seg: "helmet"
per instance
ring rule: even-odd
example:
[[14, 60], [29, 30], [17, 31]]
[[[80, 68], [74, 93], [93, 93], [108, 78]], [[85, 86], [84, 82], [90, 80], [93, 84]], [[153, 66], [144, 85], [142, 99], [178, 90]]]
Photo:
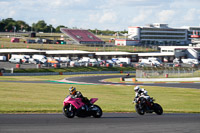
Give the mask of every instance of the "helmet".
[[76, 88], [74, 87], [70, 87], [69, 90], [70, 95], [74, 95], [76, 92]]
[[136, 92], [141, 88], [138, 86], [136, 86], [134, 89], [135, 93]]

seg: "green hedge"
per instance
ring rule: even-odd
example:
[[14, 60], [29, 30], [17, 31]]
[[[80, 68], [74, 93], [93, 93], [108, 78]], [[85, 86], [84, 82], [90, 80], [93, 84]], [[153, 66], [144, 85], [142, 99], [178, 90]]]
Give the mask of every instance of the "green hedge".
[[131, 67], [72, 67], [68, 68], [41, 68], [39, 69], [35, 68], [19, 69], [14, 69], [14, 73], [28, 73], [43, 72], [83, 72], [98, 71], [135, 71], [135, 68]]

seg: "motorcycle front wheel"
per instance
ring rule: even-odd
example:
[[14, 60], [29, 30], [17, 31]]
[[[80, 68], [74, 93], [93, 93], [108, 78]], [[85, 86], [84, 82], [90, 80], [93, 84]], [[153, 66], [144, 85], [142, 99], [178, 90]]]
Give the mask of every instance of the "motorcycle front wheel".
[[154, 104], [154, 110], [157, 115], [162, 115], [163, 114], [163, 110], [161, 106], [159, 104], [155, 103]]
[[136, 112], [140, 115], [144, 115], [145, 113], [144, 109], [140, 109], [138, 104], [136, 104], [135, 107]]
[[73, 118], [75, 116], [75, 112], [72, 105], [69, 104], [63, 107], [63, 112], [64, 116], [65, 116], [69, 118]]
[[101, 117], [103, 113], [101, 108], [97, 105], [93, 105], [92, 110], [92, 116], [96, 118], [100, 118]]

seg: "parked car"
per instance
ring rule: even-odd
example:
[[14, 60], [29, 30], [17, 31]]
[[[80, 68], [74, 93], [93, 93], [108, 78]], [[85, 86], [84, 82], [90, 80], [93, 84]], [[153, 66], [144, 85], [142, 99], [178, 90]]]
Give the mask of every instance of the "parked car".
[[14, 58], [17, 59], [21, 59], [22, 63], [28, 63], [28, 59], [31, 57], [28, 55], [22, 55], [12, 54], [11, 58], [14, 59]]
[[32, 58], [35, 59], [39, 60], [41, 64], [42, 63], [43, 64], [47, 62], [47, 59], [45, 55], [33, 55]]
[[17, 58], [12, 58], [8, 60], [10, 61], [8, 62], [15, 63], [21, 64], [22, 62], [22, 60]]
[[37, 59], [30, 58], [29, 61], [30, 64], [39, 64], [41, 62]]
[[70, 61], [70, 67], [79, 67], [80, 65], [78, 61]]
[[6, 56], [0, 56], [0, 61], [6, 61]]
[[96, 59], [90, 59], [89, 66], [96, 66], [96, 67], [100, 66]]

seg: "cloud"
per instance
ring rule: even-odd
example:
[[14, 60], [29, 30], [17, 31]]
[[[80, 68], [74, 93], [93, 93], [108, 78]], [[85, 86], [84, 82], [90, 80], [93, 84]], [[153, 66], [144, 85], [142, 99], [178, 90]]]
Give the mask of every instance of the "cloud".
[[57, 20], [54, 18], [53, 17], [50, 21], [51, 24], [53, 25], [57, 25]]
[[192, 8], [193, 9], [188, 10], [184, 16], [184, 21], [196, 21], [194, 20], [199, 19], [199, 17], [197, 18], [196, 16], [200, 16], [200, 10]]
[[115, 13], [113, 12], [109, 12], [111, 11], [107, 12], [104, 12], [102, 16], [100, 17], [99, 22], [102, 23], [112, 23], [116, 21], [117, 17]]
[[164, 22], [171, 22], [169, 21], [173, 20], [175, 13], [173, 10], [162, 10], [159, 14], [158, 12], [158, 16], [159, 20], [158, 18], [159, 22], [163, 23]]
[[142, 9], [139, 11], [139, 14], [133, 18], [131, 22], [134, 24], [138, 25], [140, 23], [148, 22], [149, 18], [149, 16], [152, 16], [152, 10], [146, 10], [146, 11]]
[[115, 12], [109, 11], [102, 11], [104, 12], [97, 13], [93, 13], [89, 15], [89, 21], [99, 23], [113, 23], [117, 20], [117, 16]]
[[174, 0], [170, 2], [170, 8], [175, 9], [179, 9], [184, 11], [185, 10], [192, 8], [197, 8], [198, 10], [200, 3], [200, 1], [198, 0]]

